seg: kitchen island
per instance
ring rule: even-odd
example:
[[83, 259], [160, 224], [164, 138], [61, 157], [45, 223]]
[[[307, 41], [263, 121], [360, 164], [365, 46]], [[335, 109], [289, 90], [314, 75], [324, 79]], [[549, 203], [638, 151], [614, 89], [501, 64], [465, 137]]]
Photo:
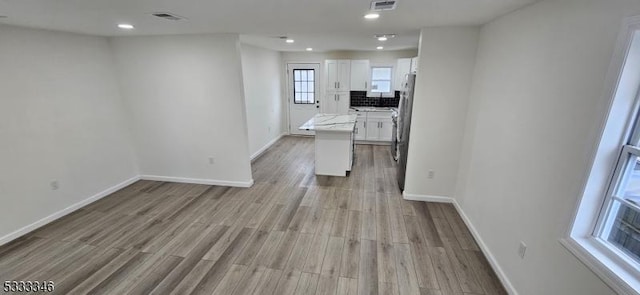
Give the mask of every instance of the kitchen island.
[[318, 114], [298, 128], [301, 130], [315, 131], [315, 175], [346, 176], [347, 171], [351, 171], [353, 161], [354, 141], [354, 132], [356, 121], [356, 115], [322, 114]]

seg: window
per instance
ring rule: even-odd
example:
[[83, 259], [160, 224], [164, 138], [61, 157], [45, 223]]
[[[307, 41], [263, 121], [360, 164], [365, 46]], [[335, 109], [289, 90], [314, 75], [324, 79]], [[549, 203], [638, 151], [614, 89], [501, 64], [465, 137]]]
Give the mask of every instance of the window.
[[392, 67], [371, 67], [371, 92], [374, 93], [388, 94], [392, 92]]
[[294, 85], [294, 104], [315, 104], [315, 91], [314, 87], [315, 81], [315, 69], [293, 69]]
[[595, 148], [591, 168], [585, 175], [586, 181], [582, 195], [577, 204], [577, 209], [567, 237], [560, 242], [617, 293], [624, 294], [640, 294], [640, 118], [640, 78], [637, 74], [640, 64], [640, 17], [633, 17], [625, 20], [610, 68], [612, 69], [606, 79], [606, 102], [609, 107], [607, 116], [603, 116], [601, 123], [603, 127], [599, 143]]
[[612, 181], [609, 186], [609, 190], [606, 197], [605, 205], [602, 209], [601, 217], [603, 216], [597, 229], [594, 234], [610, 245], [621, 251], [628, 258], [635, 261], [636, 263], [640, 262], [640, 138], [640, 126], [637, 121], [633, 125], [633, 132], [626, 144], [619, 149], [621, 150]]

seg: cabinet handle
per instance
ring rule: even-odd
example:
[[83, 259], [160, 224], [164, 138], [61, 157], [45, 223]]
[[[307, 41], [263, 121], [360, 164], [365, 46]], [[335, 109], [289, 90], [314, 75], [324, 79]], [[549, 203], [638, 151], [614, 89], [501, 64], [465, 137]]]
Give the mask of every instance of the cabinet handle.
[[362, 123], [364, 123], [364, 128], [366, 128], [366, 121]]
[[338, 89], [336, 88], [338, 88], [337, 83], [338, 82], [334, 82], [334, 88]]
[[367, 88], [367, 82], [365, 80], [365, 91]]
[[338, 87], [337, 87], [339, 90], [340, 86], [340, 82], [337, 82]]

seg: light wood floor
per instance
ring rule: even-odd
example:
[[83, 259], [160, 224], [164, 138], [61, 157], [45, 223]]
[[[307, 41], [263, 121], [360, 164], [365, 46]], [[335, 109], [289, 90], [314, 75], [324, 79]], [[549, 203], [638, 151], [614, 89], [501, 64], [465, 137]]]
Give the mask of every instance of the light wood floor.
[[249, 189], [144, 181], [140, 181], [128, 187], [0, 248], [0, 280], [54, 280], [57, 294], [355, 294], [506, 294], [460, 217], [451, 205], [403, 200], [395, 182], [395, 165], [386, 146], [357, 146], [356, 162], [350, 177], [316, 177], [313, 172], [313, 138], [285, 137], [253, 164], [254, 186]]

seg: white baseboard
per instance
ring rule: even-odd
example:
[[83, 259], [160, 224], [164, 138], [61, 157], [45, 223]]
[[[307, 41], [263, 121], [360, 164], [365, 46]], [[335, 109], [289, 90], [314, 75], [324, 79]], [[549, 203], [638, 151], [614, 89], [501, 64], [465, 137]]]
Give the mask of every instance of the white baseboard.
[[506, 274], [499, 265], [495, 257], [481, 237], [479, 233], [473, 225], [470, 220], [456, 200], [452, 198], [453, 202], [452, 203], [475, 239], [478, 245], [503, 285], [508, 293], [512, 295], [518, 295], [518, 293], [508, 278]]
[[450, 197], [445, 196], [425, 195], [411, 194], [404, 192], [403, 193], [403, 198], [407, 200], [420, 201], [428, 202], [447, 203], [453, 203], [454, 199]]
[[373, 141], [359, 140], [355, 140], [355, 144], [358, 145], [374, 145], [387, 146], [391, 146], [391, 142], [383, 141]]
[[252, 179], [249, 181], [244, 182], [238, 181], [229, 181], [210, 179], [197, 179], [193, 178], [173, 177], [166, 176], [146, 175], [141, 175], [139, 179], [146, 180], [157, 181], [172, 182], [183, 183], [200, 184], [221, 186], [242, 187], [251, 187], [255, 181]]
[[71, 213], [87, 205], [105, 197], [141, 179], [139, 175], [131, 178], [113, 186], [90, 197], [52, 214], [33, 223], [19, 229], [0, 238], [0, 246], [3, 245], [39, 228]]
[[468, 228], [484, 255], [508, 293], [512, 295], [518, 295], [518, 293], [508, 278], [506, 274], [499, 265], [495, 257], [481, 237], [480, 234], [473, 225], [458, 202], [454, 198], [443, 196], [434, 196], [428, 195], [408, 194], [403, 192], [403, 198], [407, 200], [444, 203], [452, 203]]
[[264, 146], [251, 156], [250, 159], [252, 161], [260, 156], [265, 152], [274, 144], [279, 140], [286, 135], [286, 133], [282, 133]]

